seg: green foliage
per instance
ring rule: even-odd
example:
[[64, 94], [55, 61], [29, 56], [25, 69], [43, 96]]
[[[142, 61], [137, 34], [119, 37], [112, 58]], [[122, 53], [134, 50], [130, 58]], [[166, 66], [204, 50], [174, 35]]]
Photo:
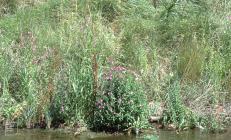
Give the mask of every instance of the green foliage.
[[[147, 96], [149, 100], [157, 100], [165, 103], [164, 123], [176, 125], [180, 129], [197, 125], [199, 118], [205, 118], [204, 114], [199, 117], [192, 105], [199, 100], [204, 109], [208, 106], [214, 106], [215, 104], [228, 102], [231, 91], [231, 75], [230, 71], [231, 67], [230, 27], [231, 23], [230, 13], [231, 3], [227, 1], [209, 0], [185, 0], [181, 1], [175, 0], [160, 0], [153, 5], [153, 1], [149, 0], [51, 0], [28, 3], [28, 1], [12, 0], [1, 0], [0, 5], [0, 60], [0, 117], [15, 119], [19, 118], [23, 122], [38, 121], [39, 117], [44, 115], [54, 121], [62, 119], [68, 124], [76, 123], [81, 120], [87, 121], [97, 129], [108, 128], [118, 130], [130, 127], [145, 127]], [[112, 80], [105, 80], [104, 74], [108, 63], [122, 65], [130, 69], [126, 72], [114, 72]], [[212, 116], [214, 124], [207, 124], [208, 128], [218, 128], [217, 120]], [[96, 108], [95, 103], [102, 100], [105, 105], [101, 108]], [[98, 81], [98, 86], [93, 85]], [[109, 97], [107, 93], [113, 93]], [[144, 107], [139, 106], [144, 103]], [[94, 117], [91, 115], [95, 111]]]
[[0, 108], [1, 106], [0, 114], [1, 116], [7, 119], [11, 119], [13, 116], [14, 111], [15, 109], [13, 105], [14, 103], [15, 105], [15, 101], [6, 94], [4, 94], [1, 99], [1, 101]]
[[219, 122], [221, 121], [216, 120], [216, 117], [212, 115], [208, 115], [208, 116], [202, 118], [198, 121], [201, 126], [207, 129], [204, 129], [204, 131], [215, 133], [220, 133], [221, 131], [221, 134], [224, 130], [224, 126], [223, 123]]
[[[151, 6], [146, 7], [150, 3], [145, 0], [141, 1], [128, 1], [126, 7], [123, 8], [125, 14], [118, 20], [121, 21], [122, 35], [122, 52], [123, 54], [121, 60], [129, 65], [133, 66], [135, 68], [136, 66], [138, 70], [143, 71], [144, 74], [147, 74], [148, 69], [149, 65], [152, 65], [152, 63], [155, 58], [153, 57], [155, 52], [150, 51], [150, 50], [154, 50], [154, 44], [153, 40], [154, 32], [155, 27], [153, 23], [154, 18], [153, 13], [155, 13], [154, 8]], [[147, 9], [147, 8], [151, 10], [147, 10]]]
[[120, 1], [108, 0], [102, 0], [98, 1], [94, 1], [96, 2], [96, 6], [98, 10], [99, 8], [98, 12], [99, 11], [101, 12], [101, 16], [107, 20], [109, 22], [113, 22], [113, 20], [115, 20], [118, 15], [120, 11], [119, 12], [120, 8], [119, 10], [120, 6], [119, 8], [120, 5], [118, 5], [122, 2], [119, 0]]
[[51, 104], [50, 108], [49, 108], [53, 121], [66, 120], [76, 122], [85, 117], [84, 114], [88, 113], [89, 108], [92, 102], [91, 100], [92, 96], [92, 71], [90, 67], [86, 67], [87, 61], [83, 61], [83, 62], [74, 63], [70, 66], [66, 68], [63, 68], [59, 75], [55, 78], [56, 83], [55, 84], [56, 86], [55, 91], [55, 95]]
[[[95, 108], [96, 108], [94, 112], [93, 127], [98, 130], [104, 130], [115, 131], [122, 130], [126, 129], [130, 127], [140, 128], [144, 127], [147, 113], [146, 114], [147, 108], [147, 103], [145, 95], [142, 87], [139, 83], [135, 78], [135, 77], [128, 73], [128, 71], [115, 71], [112, 69], [109, 74], [106, 80], [102, 79], [103, 83], [102, 88], [100, 89], [100, 93], [96, 98]], [[119, 66], [114, 69], [120, 68]]]
[[17, 9], [17, 4], [18, 0], [1, 0], [0, 3], [0, 17], [6, 14], [11, 13], [11, 14], [15, 12]]
[[[200, 78], [201, 80], [201, 74], [203, 71], [203, 66], [205, 62], [205, 50], [206, 46], [201, 45], [197, 42], [194, 40], [186, 42], [184, 46], [183, 44], [181, 49], [180, 47], [180, 51], [177, 60], [178, 58], [177, 70], [182, 80], [189, 82], [194, 82], [199, 80]], [[187, 45], [189, 46], [186, 46]]]
[[180, 130], [186, 127], [195, 127], [196, 117], [193, 113], [183, 102], [181, 94], [180, 83], [177, 81], [170, 86], [168, 94], [166, 96], [166, 104], [168, 109], [165, 113], [164, 111], [164, 118], [163, 120], [166, 125], [170, 124], [174, 124]]

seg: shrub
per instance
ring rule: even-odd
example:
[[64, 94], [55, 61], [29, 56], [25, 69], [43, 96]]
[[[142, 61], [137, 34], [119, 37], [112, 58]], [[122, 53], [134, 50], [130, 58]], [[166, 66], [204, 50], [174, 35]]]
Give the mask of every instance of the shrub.
[[96, 98], [94, 117], [93, 124], [93, 128], [100, 130], [108, 130], [115, 131], [122, 130], [126, 129], [130, 127], [137, 127], [142, 128], [146, 124], [142, 121], [145, 121], [146, 113], [146, 103], [147, 103], [142, 86], [133, 75], [128, 72], [125, 68], [121, 67], [113, 67], [109, 73], [103, 80], [102, 86], [99, 93]]

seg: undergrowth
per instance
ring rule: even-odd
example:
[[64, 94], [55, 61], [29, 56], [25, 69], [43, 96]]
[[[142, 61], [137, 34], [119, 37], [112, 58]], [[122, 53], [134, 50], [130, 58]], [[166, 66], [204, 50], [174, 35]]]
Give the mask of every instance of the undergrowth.
[[[0, 7], [0, 114], [0, 120], [20, 120], [21, 124], [29, 126], [41, 120], [41, 116], [45, 118], [47, 124], [55, 126], [60, 123], [73, 126], [80, 121], [85, 121], [89, 126], [102, 128], [106, 127], [126, 129], [130, 127], [146, 127], [147, 113], [147, 105], [149, 101], [162, 102], [165, 108], [163, 123], [167, 125], [172, 123], [181, 130], [187, 127], [198, 127], [202, 126], [212, 130], [223, 127], [222, 117], [217, 117], [223, 112], [216, 109], [230, 102], [231, 96], [231, 67], [230, 63], [231, 49], [231, 34], [230, 30], [231, 18], [231, 2], [223, 0], [207, 0], [203, 1], [197, 0], [185, 0], [181, 1], [173, 0], [159, 0], [155, 1], [147, 0], [56, 0], [38, 1], [2, 0]], [[118, 77], [111, 81], [105, 81], [105, 73], [110, 66], [124, 67], [132, 77], [128, 77], [118, 73]], [[111, 104], [115, 114], [108, 108], [96, 109], [96, 104], [99, 100], [106, 104]], [[105, 93], [112, 93], [111, 98], [105, 97]], [[124, 97], [120, 105], [118, 96]], [[128, 104], [132, 100], [134, 104]], [[144, 107], [140, 108], [141, 102]], [[200, 108], [203, 112], [199, 112]]]

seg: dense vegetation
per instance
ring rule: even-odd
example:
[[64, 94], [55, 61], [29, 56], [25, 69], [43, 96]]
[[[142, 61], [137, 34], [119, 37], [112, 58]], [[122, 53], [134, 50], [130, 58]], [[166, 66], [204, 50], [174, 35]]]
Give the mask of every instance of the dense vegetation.
[[61, 122], [72, 127], [83, 122], [96, 130], [108, 129], [117, 130], [122, 130], [132, 127], [147, 128], [147, 120], [151, 111], [147, 104], [151, 102], [163, 104], [164, 109], [162, 122], [164, 125], [173, 124], [180, 130], [189, 127], [202, 127], [214, 130], [224, 127], [228, 122], [228, 109], [224, 114], [225, 106], [230, 105], [231, 95], [231, 1], [223, 0], [0, 0], [0, 121], [9, 120], [17, 121], [19, 125], [28, 127], [41, 120], [41, 116], [45, 118], [47, 124], [54, 127]]

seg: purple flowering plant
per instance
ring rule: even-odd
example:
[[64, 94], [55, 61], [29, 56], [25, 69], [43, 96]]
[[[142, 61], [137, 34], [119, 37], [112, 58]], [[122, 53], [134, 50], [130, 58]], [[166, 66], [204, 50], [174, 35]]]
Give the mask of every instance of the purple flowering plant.
[[112, 130], [117, 131], [126, 129], [132, 126], [137, 119], [140, 118], [146, 114], [146, 97], [143, 91], [142, 86], [135, 78], [137, 78], [133, 74], [128, 71], [128, 69], [122, 66], [112, 66], [103, 77], [101, 80], [101, 86], [99, 94], [97, 95], [95, 104], [94, 127], [98, 130], [102, 129], [103, 130]]

